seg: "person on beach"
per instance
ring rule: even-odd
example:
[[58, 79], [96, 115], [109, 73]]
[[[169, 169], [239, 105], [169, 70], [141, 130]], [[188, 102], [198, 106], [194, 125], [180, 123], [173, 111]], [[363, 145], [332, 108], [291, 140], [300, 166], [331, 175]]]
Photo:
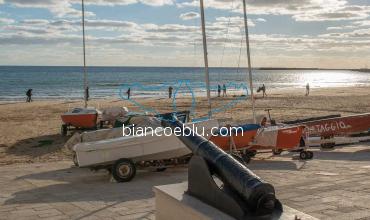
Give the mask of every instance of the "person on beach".
[[225, 84], [223, 84], [223, 97], [227, 96], [226, 91], [227, 93], [227, 89]]
[[28, 89], [30, 90], [27, 90], [26, 95], [27, 97], [26, 102], [32, 102], [32, 89]]
[[86, 101], [89, 101], [89, 87], [87, 86], [85, 90], [85, 97]]
[[172, 97], [173, 88], [171, 85], [168, 89], [169, 99], [173, 98]]
[[310, 86], [308, 82], [306, 85], [306, 92], [305, 96], [308, 96], [310, 92]]
[[267, 98], [266, 89], [266, 88], [264, 84], [262, 85], [263, 99], [266, 95]]
[[218, 85], [218, 97], [220, 97], [221, 93], [221, 87], [222, 86]]
[[127, 98], [130, 99], [130, 97], [131, 89], [129, 87], [126, 93], [127, 93]]

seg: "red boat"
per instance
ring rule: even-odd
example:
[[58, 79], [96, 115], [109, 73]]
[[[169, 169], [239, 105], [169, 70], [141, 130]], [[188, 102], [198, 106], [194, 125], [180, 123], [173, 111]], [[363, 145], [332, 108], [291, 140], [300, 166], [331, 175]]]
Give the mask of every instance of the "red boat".
[[334, 147], [335, 143], [334, 138], [337, 137], [347, 137], [356, 134], [364, 133], [369, 131], [370, 127], [370, 112], [365, 114], [361, 114], [346, 116], [340, 116], [330, 117], [323, 119], [313, 120], [307, 119], [299, 120], [292, 123], [301, 124], [307, 126], [306, 133], [311, 139], [315, 137], [319, 137], [321, 139], [320, 143], [322, 147]]
[[[243, 131], [239, 130], [228, 136], [222, 135], [216, 135], [211, 137], [210, 140], [222, 149], [228, 152], [239, 152], [245, 161], [245, 156], [253, 157], [258, 150], [271, 149], [274, 153], [278, 154], [285, 150], [292, 151], [302, 149], [300, 157], [303, 159], [310, 159], [313, 157], [313, 153], [305, 150], [304, 142], [302, 143], [304, 132], [306, 127], [302, 125], [294, 126], [276, 126], [262, 127], [256, 124], [248, 124], [250, 125], [241, 126]], [[222, 134], [222, 130], [218, 133]]]
[[78, 129], [89, 129], [96, 128], [98, 116], [98, 112], [96, 109], [92, 108], [75, 108], [61, 115], [61, 117], [63, 124], [61, 130], [62, 134], [66, 136], [69, 127], [72, 126]]
[[370, 127], [370, 113], [365, 114], [361, 114], [348, 116], [338, 117], [320, 120], [306, 122], [302, 123], [308, 127], [310, 136], [328, 137], [341, 135], [346, 136], [358, 133], [365, 132], [369, 131]]

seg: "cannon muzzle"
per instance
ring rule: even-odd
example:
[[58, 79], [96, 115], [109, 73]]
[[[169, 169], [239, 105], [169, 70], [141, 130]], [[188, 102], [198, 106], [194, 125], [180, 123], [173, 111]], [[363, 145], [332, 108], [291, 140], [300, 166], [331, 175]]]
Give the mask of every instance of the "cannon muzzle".
[[270, 184], [265, 182], [256, 175], [244, 165], [237, 161], [231, 156], [218, 147], [212, 142], [197, 134], [188, 127], [176, 120], [171, 121], [165, 120], [167, 121], [162, 121], [162, 125], [178, 130], [181, 129], [181, 134], [186, 134], [178, 137], [192, 152], [193, 154], [202, 158], [207, 162], [208, 166], [212, 168], [212, 171], [223, 183], [226, 186], [247, 206], [247, 209], [255, 215], [269, 215], [274, 211], [278, 202], [275, 196], [275, 192], [274, 187]]

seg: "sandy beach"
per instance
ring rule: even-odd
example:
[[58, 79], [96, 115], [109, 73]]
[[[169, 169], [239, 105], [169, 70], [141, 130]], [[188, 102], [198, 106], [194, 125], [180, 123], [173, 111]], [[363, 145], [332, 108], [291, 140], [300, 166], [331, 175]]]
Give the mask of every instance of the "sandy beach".
[[[0, 103], [0, 165], [19, 163], [28, 163], [52, 161], [57, 161], [65, 159], [69, 159], [70, 155], [63, 147], [64, 143], [69, 138], [60, 136], [60, 128], [61, 124], [60, 115], [65, 112], [70, 108], [84, 105], [81, 101], [38, 101], [35, 96], [35, 101], [31, 103]], [[256, 109], [258, 115], [265, 114], [264, 109], [272, 108], [272, 117], [278, 121], [289, 120], [308, 117], [335, 114], [347, 115], [361, 113], [370, 112], [370, 87], [348, 87], [344, 88], [330, 88], [312, 89], [310, 96], [306, 97], [304, 89], [300, 89], [267, 91], [268, 97], [262, 98], [260, 93], [256, 95]], [[251, 118], [251, 101], [240, 101], [232, 108], [226, 111], [215, 114], [215, 118], [232, 118], [235, 123], [241, 123]], [[143, 98], [138, 100], [142, 105], [151, 107], [155, 109], [159, 112], [166, 112], [173, 111], [173, 105], [172, 100], [168, 99], [148, 98]], [[89, 105], [102, 109], [114, 106], [126, 106], [132, 111], [139, 111], [138, 107], [133, 105], [131, 102], [115, 99], [90, 100]], [[205, 98], [198, 98], [196, 101], [196, 117], [201, 117], [207, 115], [207, 102]], [[236, 99], [230, 93], [229, 97], [214, 97], [212, 100], [212, 108], [219, 108]], [[177, 110], [189, 110], [192, 102], [190, 98], [179, 98], [176, 103]]]

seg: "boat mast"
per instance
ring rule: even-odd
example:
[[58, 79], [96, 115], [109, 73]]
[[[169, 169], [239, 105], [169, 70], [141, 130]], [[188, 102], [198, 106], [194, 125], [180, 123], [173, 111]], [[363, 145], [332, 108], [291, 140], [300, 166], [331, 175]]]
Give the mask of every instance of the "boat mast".
[[207, 93], [208, 107], [208, 115], [210, 119], [212, 116], [211, 103], [210, 84], [208, 62], [207, 42], [206, 35], [205, 22], [204, 5], [203, 0], [200, 0], [201, 19], [202, 30], [203, 44], [204, 59], [205, 67], [205, 77]]
[[248, 63], [248, 69], [250, 86], [251, 94], [252, 107], [253, 115], [253, 119], [254, 123], [256, 123], [255, 106], [255, 102], [253, 88], [253, 81], [251, 65], [250, 51], [249, 38], [248, 24], [246, 8], [246, 0], [243, 0], [243, 4], [244, 20], [245, 28], [246, 40], [246, 44]]
[[83, 69], [84, 75], [84, 107], [87, 108], [87, 98], [88, 100], [87, 93], [87, 73], [86, 60], [86, 56], [85, 39], [85, 13], [84, 4], [84, 0], [82, 0], [82, 21], [83, 39], [83, 61], [84, 65]]

